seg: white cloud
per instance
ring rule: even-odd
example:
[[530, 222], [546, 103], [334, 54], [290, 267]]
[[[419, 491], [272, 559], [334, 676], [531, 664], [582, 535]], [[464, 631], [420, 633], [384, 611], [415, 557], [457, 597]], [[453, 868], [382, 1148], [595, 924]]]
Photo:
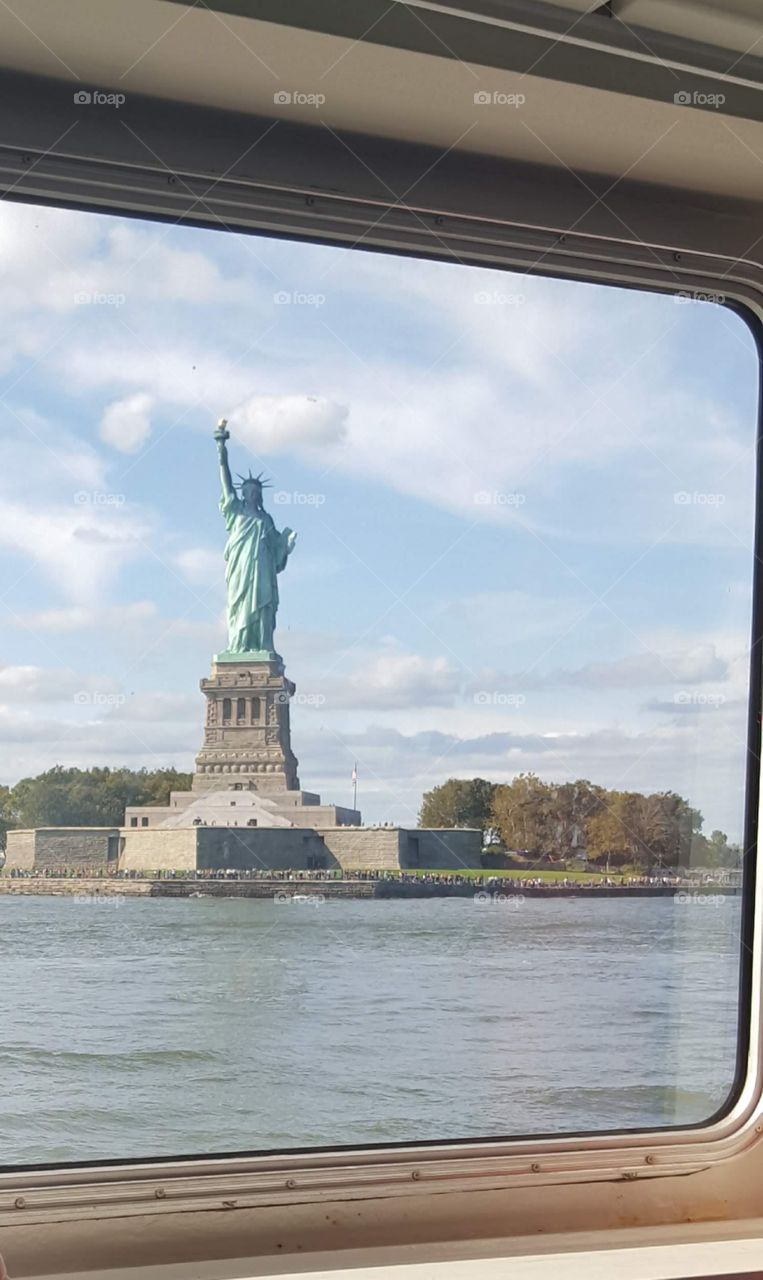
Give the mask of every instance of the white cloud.
[[70, 506], [32, 507], [15, 502], [0, 500], [0, 545], [30, 558], [49, 576], [57, 589], [83, 604], [102, 596], [108, 584], [129, 560], [144, 553], [144, 540], [150, 536], [145, 520], [124, 510], [120, 503], [98, 502], [99, 497], [119, 497], [81, 491]]
[[728, 663], [717, 654], [715, 644], [705, 643], [677, 652], [649, 652], [632, 655], [607, 662], [592, 662], [575, 669], [558, 668], [545, 673], [531, 671], [515, 673], [502, 678], [506, 687], [518, 689], [542, 689], [560, 687], [577, 687], [591, 690], [600, 689], [623, 689], [682, 683], [691, 684], [725, 680], [729, 673]]
[[163, 724], [174, 722], [185, 724], [188, 736], [187, 741], [189, 746], [200, 744], [202, 735], [203, 701], [199, 694], [183, 693], [170, 693], [159, 691], [138, 694], [113, 707], [108, 713], [108, 719], [145, 723], [156, 722]]
[[285, 449], [300, 448], [312, 449], [324, 445], [341, 443], [347, 434], [347, 407], [328, 398], [310, 395], [285, 395], [281, 396], [254, 396], [236, 407], [230, 415], [230, 424], [239, 439], [256, 452], [269, 453]]
[[85, 701], [93, 694], [110, 695], [118, 691], [116, 682], [110, 677], [78, 672], [70, 669], [44, 668], [32, 665], [0, 666], [0, 702], [38, 703], [42, 702]]
[[135, 623], [155, 623], [159, 616], [158, 606], [153, 602], [146, 600], [114, 606], [75, 606], [40, 610], [14, 616], [12, 622], [29, 630], [50, 633], [69, 633], [85, 630], [93, 631], [97, 628], [121, 631]]
[[396, 653], [384, 653], [365, 661], [342, 680], [320, 681], [315, 683], [319, 690], [325, 690], [326, 710], [376, 708], [389, 710], [409, 707], [452, 706], [463, 679], [457, 670], [445, 657], [426, 658], [416, 654]]
[[138, 393], [112, 403], [104, 410], [99, 429], [100, 438], [121, 452], [128, 453], [136, 452], [145, 444], [151, 434], [151, 421], [150, 414], [153, 404], [152, 398], [144, 393]]
[[192, 583], [205, 586], [223, 588], [224, 578], [224, 562], [221, 550], [217, 551], [201, 547], [191, 547], [179, 552], [174, 561], [185, 577]]

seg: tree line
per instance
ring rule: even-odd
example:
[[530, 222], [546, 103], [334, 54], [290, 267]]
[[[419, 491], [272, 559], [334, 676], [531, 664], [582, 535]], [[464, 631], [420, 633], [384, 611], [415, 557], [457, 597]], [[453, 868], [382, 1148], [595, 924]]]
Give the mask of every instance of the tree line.
[[507, 784], [495, 784], [483, 779], [451, 779], [424, 794], [419, 819], [421, 826], [481, 828], [487, 845], [535, 858], [549, 858], [563, 862], [585, 858], [598, 864], [631, 865], [644, 870], [657, 867], [696, 866], [739, 866], [742, 852], [719, 830], [707, 837], [702, 834], [702, 814], [674, 791], [647, 794], [607, 789], [583, 779], [560, 784], [548, 783], [531, 773], [523, 773]]
[[0, 839], [4, 845], [8, 829], [47, 826], [121, 826], [126, 805], [167, 805], [171, 790], [189, 790], [193, 775], [170, 768], [151, 770], [107, 767], [84, 769], [57, 766], [41, 774], [21, 780], [12, 787], [0, 786]]

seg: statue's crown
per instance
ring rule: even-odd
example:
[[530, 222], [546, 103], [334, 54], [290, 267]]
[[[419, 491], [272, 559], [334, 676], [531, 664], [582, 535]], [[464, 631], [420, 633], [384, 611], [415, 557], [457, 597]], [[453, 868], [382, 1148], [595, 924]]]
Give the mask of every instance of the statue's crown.
[[250, 483], [258, 485], [261, 489], [267, 487], [272, 487], [269, 481], [263, 479], [263, 472], [256, 476], [253, 476], [250, 469], [248, 476], [244, 477], [237, 473], [240, 483], [237, 487], [242, 488], [245, 484]]

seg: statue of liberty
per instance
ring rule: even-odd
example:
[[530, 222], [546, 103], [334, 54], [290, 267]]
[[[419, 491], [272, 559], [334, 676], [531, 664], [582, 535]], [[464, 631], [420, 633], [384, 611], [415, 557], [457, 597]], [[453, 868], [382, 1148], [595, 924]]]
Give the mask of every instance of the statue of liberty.
[[274, 634], [279, 597], [277, 575], [285, 568], [297, 536], [291, 529], [277, 530], [272, 517], [263, 508], [263, 481], [261, 476], [239, 477], [241, 484], [234, 487], [229, 466], [226, 442], [230, 436], [225, 419], [221, 419], [214, 434], [218, 445], [222, 491], [220, 506], [228, 533], [225, 550], [227, 595], [228, 649], [217, 657], [230, 658], [245, 656], [258, 660], [275, 660]]

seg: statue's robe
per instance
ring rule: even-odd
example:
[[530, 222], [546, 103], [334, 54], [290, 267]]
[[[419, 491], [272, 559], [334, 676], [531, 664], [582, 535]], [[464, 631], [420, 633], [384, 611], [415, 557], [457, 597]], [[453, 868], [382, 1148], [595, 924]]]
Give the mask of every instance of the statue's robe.
[[275, 620], [279, 599], [276, 574], [284, 569], [288, 555], [288, 534], [277, 531], [270, 513], [245, 514], [243, 502], [236, 494], [221, 498], [220, 506], [228, 532], [225, 554], [228, 603], [228, 651], [233, 653], [273, 651]]

